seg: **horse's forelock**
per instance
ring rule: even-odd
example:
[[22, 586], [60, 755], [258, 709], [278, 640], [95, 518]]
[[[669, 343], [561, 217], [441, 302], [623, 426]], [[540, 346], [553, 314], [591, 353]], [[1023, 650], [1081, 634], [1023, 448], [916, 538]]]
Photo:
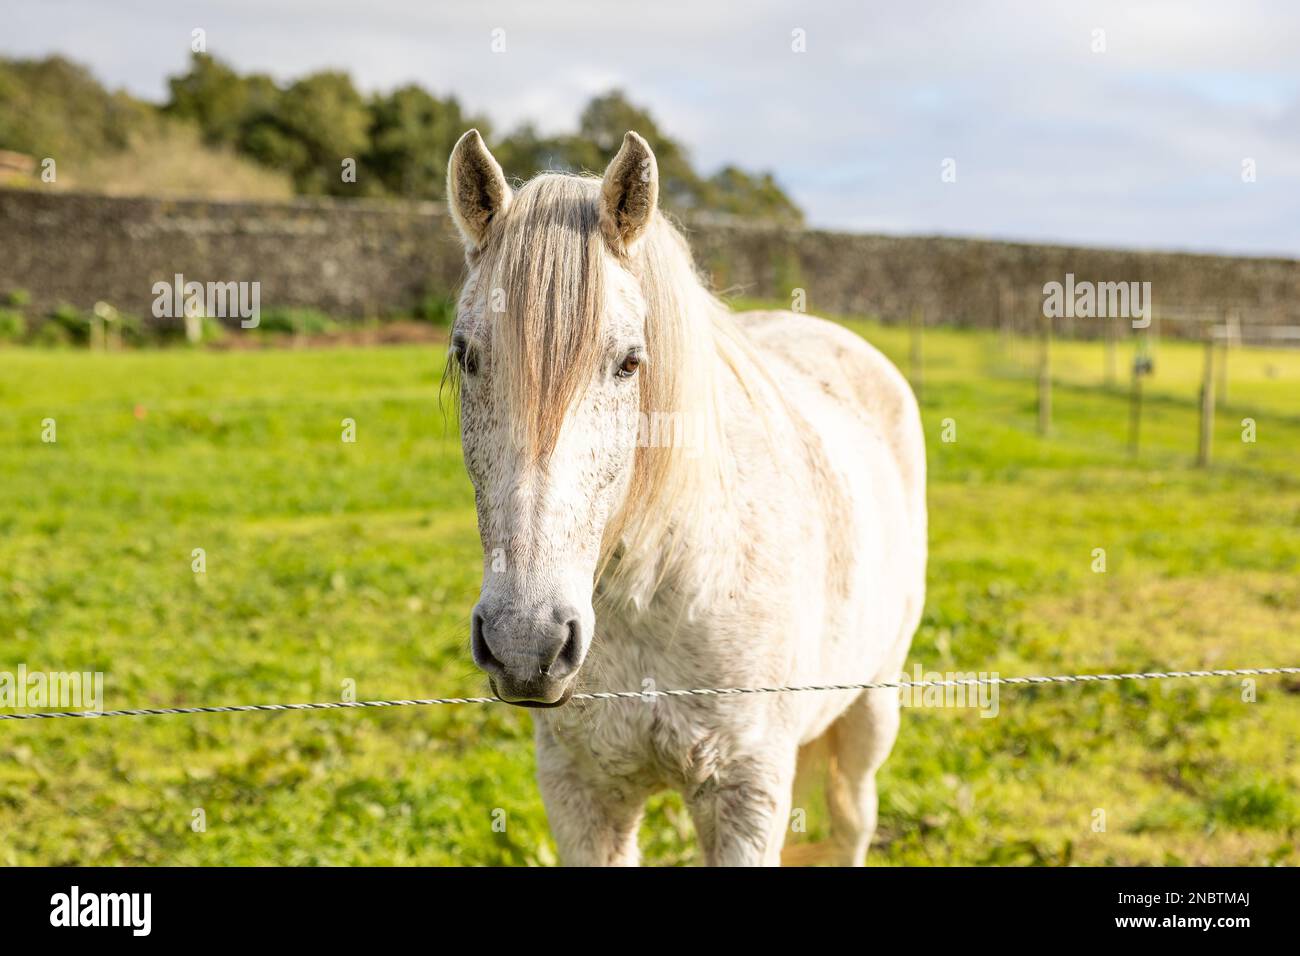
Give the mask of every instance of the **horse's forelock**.
[[487, 296], [492, 362], [505, 383], [513, 423], [522, 442], [534, 455], [544, 458], [554, 449], [565, 415], [581, 385], [589, 380], [600, 353], [601, 320], [604, 303], [604, 277], [597, 200], [600, 181], [578, 176], [546, 175], [534, 179], [519, 191], [508, 214], [485, 249], [479, 267], [480, 284]]

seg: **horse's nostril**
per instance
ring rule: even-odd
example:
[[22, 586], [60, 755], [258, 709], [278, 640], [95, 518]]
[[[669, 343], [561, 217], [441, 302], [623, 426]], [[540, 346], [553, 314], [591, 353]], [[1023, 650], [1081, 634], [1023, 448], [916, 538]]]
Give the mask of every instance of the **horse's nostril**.
[[563, 628], [562, 642], [555, 645], [550, 660], [543, 665], [542, 673], [552, 677], [562, 678], [575, 671], [579, 667], [582, 648], [579, 618], [573, 617], [559, 627]]
[[562, 664], [565, 671], [570, 672], [576, 670], [580, 664], [581, 647], [580, 632], [580, 624], [577, 618], [573, 618], [566, 623], [567, 637], [556, 660]]
[[474, 660], [483, 669], [489, 671], [504, 671], [504, 665], [492, 652], [485, 636], [485, 624], [482, 613], [476, 610], [472, 613], [471, 630], [471, 649]]

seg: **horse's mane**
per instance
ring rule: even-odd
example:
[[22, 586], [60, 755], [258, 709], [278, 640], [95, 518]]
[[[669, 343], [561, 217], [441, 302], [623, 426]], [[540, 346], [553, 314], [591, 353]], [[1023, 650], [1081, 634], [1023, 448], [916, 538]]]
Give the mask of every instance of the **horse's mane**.
[[[643, 421], [659, 417], [688, 422], [690, 429], [676, 428], [671, 447], [639, 446], [626, 506], [607, 525], [598, 575], [602, 599], [645, 602], [668, 575], [706, 514], [732, 484], [722, 419], [724, 376], [733, 375], [744, 386], [767, 376], [728, 310], [702, 283], [683, 235], [663, 214], [656, 212], [628, 265], [648, 307], [645, 342], [650, 359], [642, 368], [640, 387]], [[606, 303], [605, 260], [608, 255], [599, 222], [600, 178], [545, 173], [524, 184], [478, 258], [478, 282], [505, 310], [490, 321], [492, 360], [498, 375], [503, 375], [520, 442], [542, 459], [553, 450], [570, 404], [603, 355], [602, 318]]]

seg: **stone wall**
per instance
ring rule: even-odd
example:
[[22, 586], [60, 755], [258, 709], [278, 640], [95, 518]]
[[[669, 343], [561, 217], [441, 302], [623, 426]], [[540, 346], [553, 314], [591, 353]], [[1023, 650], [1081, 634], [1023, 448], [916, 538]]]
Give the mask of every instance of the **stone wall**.
[[392, 204], [357, 201], [299, 200], [284, 203], [180, 201], [0, 190], [0, 293], [17, 287], [28, 291], [37, 310], [63, 302], [89, 308], [97, 299], [142, 316], [151, 315], [154, 282], [171, 282], [176, 272], [196, 282], [261, 282], [261, 306], [309, 306], [342, 316], [364, 316], [411, 308], [422, 296], [455, 288], [463, 272], [464, 252], [435, 204]]
[[[792, 232], [734, 224], [713, 223], [691, 230], [696, 259], [711, 273], [718, 288], [734, 287], [744, 293], [787, 299], [794, 288], [806, 290], [808, 311], [836, 314], [872, 314], [899, 321], [917, 307], [927, 323], [992, 327], [1004, 322], [1029, 330], [1042, 314], [1044, 284], [1074, 275], [1078, 282], [1151, 282], [1151, 298], [1168, 334], [1177, 334], [1172, 320], [1218, 319], [1224, 311], [1237, 312], [1244, 323], [1300, 324], [1300, 261], [1127, 250], [1117, 250], [932, 237], [900, 237], [808, 231]], [[1093, 334], [1102, 329], [1100, 320], [1079, 318], [1060, 322], [1066, 332]]]
[[[142, 316], [150, 315], [155, 281], [171, 281], [176, 272], [198, 282], [260, 281], [262, 306], [309, 306], [342, 316], [384, 315], [412, 308], [424, 295], [445, 295], [456, 289], [464, 269], [461, 246], [442, 208], [436, 204], [301, 199], [282, 203], [111, 198], [85, 194], [0, 189], [0, 293], [19, 288], [30, 292], [34, 312], [65, 302], [88, 309], [97, 299]], [[926, 322], [990, 326], [1012, 320], [1027, 328], [1041, 310], [1042, 284], [1074, 274], [1079, 281], [1150, 281], [1158, 313], [1196, 306], [1215, 316], [1222, 308], [1240, 311], [1243, 321], [1300, 324], [1300, 261], [1100, 249], [924, 237], [894, 237], [780, 229], [709, 218], [686, 224], [697, 259], [719, 290], [751, 297], [789, 301], [795, 289], [803, 289], [809, 312], [877, 315], [894, 322], [921, 307]]]

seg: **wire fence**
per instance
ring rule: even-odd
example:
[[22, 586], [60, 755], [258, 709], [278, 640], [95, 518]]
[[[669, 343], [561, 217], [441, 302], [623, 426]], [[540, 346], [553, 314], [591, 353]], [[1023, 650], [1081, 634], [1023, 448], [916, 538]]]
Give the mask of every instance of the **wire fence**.
[[[763, 687], [733, 687], [576, 693], [570, 699], [576, 701], [606, 701], [738, 696], [743, 695], [939, 687], [1050, 685], [1251, 676], [1300, 675], [1300, 667], [1257, 667], [1228, 669], [1005, 677], [992, 677], [912, 681], [908, 680], [806, 685], [787, 685]], [[116, 717], [142, 717], [229, 713], [306, 711], [319, 710], [385, 708], [509, 703], [497, 697], [447, 697], [439, 698], [256, 704], [167, 708], [151, 708], [104, 711], [64, 711], [0, 714], [0, 720], [43, 720], [65, 718], [94, 719]]]

